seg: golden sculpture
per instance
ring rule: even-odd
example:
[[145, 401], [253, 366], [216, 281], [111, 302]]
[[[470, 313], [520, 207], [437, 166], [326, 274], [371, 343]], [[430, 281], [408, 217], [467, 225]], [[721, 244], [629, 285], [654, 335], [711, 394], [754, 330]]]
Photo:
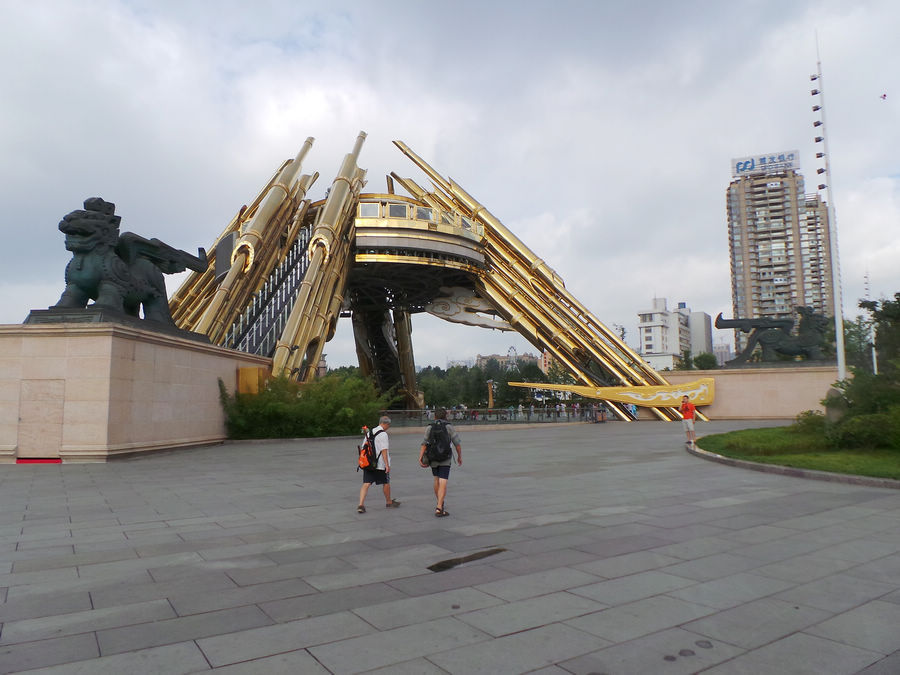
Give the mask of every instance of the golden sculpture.
[[674, 385], [627, 387], [595, 387], [539, 383], [509, 382], [509, 386], [524, 387], [536, 390], [556, 391], [573, 393], [586, 398], [599, 399], [607, 402], [614, 401], [645, 407], [672, 406], [677, 408], [680, 404], [682, 396], [687, 396], [694, 406], [709, 405], [714, 401], [715, 387], [713, 378], [702, 378], [695, 381]]
[[[612, 412], [623, 419], [631, 419], [627, 402], [612, 391], [621, 387], [660, 392], [669, 384], [565, 289], [564, 281], [483, 206], [455, 182], [442, 176], [400, 140], [393, 143], [433, 182], [432, 192], [392, 172], [385, 193], [362, 193], [367, 172], [356, 165], [367, 134], [361, 132], [323, 200], [311, 203], [305, 196], [319, 174], [301, 175], [301, 165], [314, 143], [310, 137], [295, 158], [284, 163], [252, 203], [242, 208], [216, 241], [211, 268], [188, 277], [169, 302], [178, 327], [205, 333], [214, 343], [272, 357], [272, 373], [285, 373], [303, 382], [311, 379], [340, 316], [351, 317], [361, 372], [374, 378], [380, 390], [397, 389], [405, 398], [406, 408], [422, 408], [423, 400], [416, 386], [411, 320], [412, 314], [429, 311], [443, 318], [486, 327], [516, 330], [540, 350], [548, 350], [591, 396], [604, 398]], [[646, 405], [660, 420], [678, 420], [677, 403], [661, 397]], [[395, 194], [394, 184], [399, 184], [410, 196]]]

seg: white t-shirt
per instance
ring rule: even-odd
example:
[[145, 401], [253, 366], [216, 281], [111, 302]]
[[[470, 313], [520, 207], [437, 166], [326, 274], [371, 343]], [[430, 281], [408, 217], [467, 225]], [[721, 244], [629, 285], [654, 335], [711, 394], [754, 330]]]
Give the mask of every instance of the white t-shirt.
[[[371, 430], [374, 435], [374, 445], [377, 458], [376, 470], [385, 470], [389, 462], [389, 441], [387, 432], [385, 432], [380, 425]], [[386, 456], [388, 460], [387, 464], [385, 461]], [[375, 433], [380, 431], [382, 433]]]

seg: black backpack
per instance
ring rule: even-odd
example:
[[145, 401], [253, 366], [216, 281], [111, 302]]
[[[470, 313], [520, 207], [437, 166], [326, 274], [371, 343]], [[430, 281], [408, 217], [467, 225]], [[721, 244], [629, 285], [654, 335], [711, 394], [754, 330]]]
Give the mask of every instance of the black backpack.
[[447, 427], [448, 423], [444, 420], [435, 420], [431, 425], [431, 429], [428, 441], [426, 445], [426, 458], [431, 462], [444, 462], [452, 457], [451, 441]]
[[375, 470], [377, 466], [378, 457], [381, 453], [376, 454], [374, 438], [385, 430], [379, 428], [374, 434], [367, 429], [362, 446], [358, 446], [358, 463], [357, 472], [360, 468], [371, 470]]

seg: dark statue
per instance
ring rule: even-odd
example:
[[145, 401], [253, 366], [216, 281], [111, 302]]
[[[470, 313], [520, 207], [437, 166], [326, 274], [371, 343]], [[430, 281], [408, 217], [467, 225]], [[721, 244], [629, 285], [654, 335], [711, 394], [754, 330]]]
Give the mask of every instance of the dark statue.
[[121, 313], [137, 319], [142, 306], [144, 320], [174, 326], [168, 305], [164, 274], [181, 272], [188, 268], [200, 272], [207, 270], [206, 252], [201, 248], [197, 257], [167, 245], [157, 239], [148, 240], [129, 232], [119, 234], [120, 216], [114, 215], [115, 205], [98, 197], [84, 200], [84, 210], [76, 210], [66, 215], [59, 224], [59, 228], [65, 235], [65, 246], [73, 255], [65, 270], [66, 287], [59, 300], [50, 310], [84, 309], [90, 299], [96, 300], [91, 307]]
[[720, 329], [733, 328], [750, 334], [746, 348], [734, 359], [725, 365], [738, 365], [746, 363], [758, 344], [761, 349], [761, 361], [770, 362], [779, 360], [779, 355], [791, 357], [804, 356], [808, 360], [822, 360], [824, 337], [829, 321], [825, 316], [815, 313], [812, 308], [798, 307], [799, 322], [797, 335], [790, 334], [795, 321], [789, 319], [754, 318], [750, 319], [724, 319], [720, 312], [715, 321], [715, 327]]

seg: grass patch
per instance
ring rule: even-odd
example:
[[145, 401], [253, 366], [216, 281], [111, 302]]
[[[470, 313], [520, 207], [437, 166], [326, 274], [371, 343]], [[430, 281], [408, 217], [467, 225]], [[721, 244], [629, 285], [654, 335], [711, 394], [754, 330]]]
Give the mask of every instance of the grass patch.
[[758, 428], [705, 436], [699, 442], [701, 449], [731, 458], [760, 463], [837, 473], [881, 478], [900, 479], [900, 454], [897, 450], [864, 448], [842, 449], [833, 449], [821, 435], [802, 432], [793, 427]]

